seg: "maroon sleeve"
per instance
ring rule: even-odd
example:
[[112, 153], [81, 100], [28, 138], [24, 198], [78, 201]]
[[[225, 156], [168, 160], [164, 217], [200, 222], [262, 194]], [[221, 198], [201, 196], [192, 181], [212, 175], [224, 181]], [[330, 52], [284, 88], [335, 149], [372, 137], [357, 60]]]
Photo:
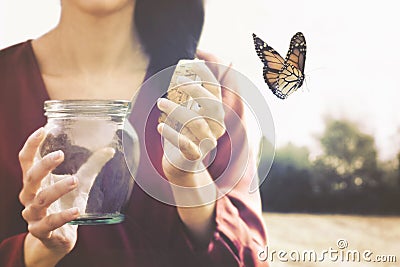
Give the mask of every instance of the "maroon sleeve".
[[258, 190], [250, 193], [250, 184], [257, 182], [256, 165], [254, 156], [250, 147], [246, 145], [246, 127], [244, 121], [244, 114], [243, 103], [236, 91], [231, 91], [235, 86], [234, 77], [229, 77], [230, 81], [220, 82], [224, 85], [228, 84], [231, 89], [223, 88], [223, 103], [229, 107], [225, 111], [225, 121], [227, 132], [218, 141], [218, 151], [214, 162], [208, 169], [219, 189], [223, 191], [223, 196], [217, 200], [214, 219], [215, 229], [207, 248], [197, 248], [191, 241], [190, 237], [183, 226], [179, 230], [184, 242], [190, 249], [196, 259], [201, 262], [201, 266], [228, 266], [233, 267], [238, 266], [255, 267], [268, 266], [267, 262], [258, 259], [258, 252], [266, 246], [266, 232], [262, 216], [260, 194]]
[[4, 49], [0, 51], [0, 215], [0, 266], [23, 266], [23, 245], [26, 234], [27, 226], [21, 215], [23, 207], [19, 202], [18, 195], [22, 187], [22, 176], [20, 166], [18, 160], [18, 153], [29, 134], [44, 124], [45, 120], [42, 109], [42, 104], [45, 99], [43, 84], [31, 47], [30, 40]]
[[5, 267], [20, 267], [25, 266], [24, 261], [23, 249], [25, 237], [26, 237], [26, 233], [22, 233], [22, 234], [17, 235], [4, 240], [0, 243], [0, 266]]
[[210, 266], [221, 267], [225, 266], [238, 267], [244, 266], [249, 267], [255, 267], [268, 266], [267, 262], [258, 259], [258, 252], [265, 246], [266, 242], [263, 223], [260, 215], [252, 211], [249, 203], [244, 204], [243, 199], [239, 200], [231, 196], [227, 195], [217, 201], [215, 215], [215, 230], [211, 239], [208, 245], [205, 249], [196, 248], [188, 234], [185, 230], [184, 226], [180, 227], [182, 236], [186, 245], [188, 246], [193, 254], [201, 265], [199, 266]]

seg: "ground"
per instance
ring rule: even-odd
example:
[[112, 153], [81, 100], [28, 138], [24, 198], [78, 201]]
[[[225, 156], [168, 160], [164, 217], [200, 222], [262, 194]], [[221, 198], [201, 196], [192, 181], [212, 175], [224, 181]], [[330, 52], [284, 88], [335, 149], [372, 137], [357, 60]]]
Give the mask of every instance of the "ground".
[[[400, 216], [395, 217], [379, 216], [324, 215], [296, 214], [264, 213], [264, 216], [267, 228], [269, 261], [271, 267], [276, 267], [283, 266], [287, 267], [298, 266], [340, 266], [351, 267], [355, 266], [378, 267], [400, 266]], [[291, 258], [295, 259], [299, 255], [303, 258], [304, 251], [309, 251], [305, 254], [307, 259], [310, 255], [312, 250], [316, 252], [317, 258], [317, 262], [307, 260], [303, 260], [295, 262]], [[392, 255], [396, 257], [396, 262], [377, 262], [377, 256], [389, 256]], [[325, 254], [325, 259], [319, 263], [318, 259], [322, 259], [323, 251], [328, 249], [340, 251], [338, 253], [332, 252], [332, 261], [327, 251]], [[352, 250], [356, 254], [360, 251], [360, 263], [353, 261]], [[278, 257], [280, 249], [287, 253], [286, 255], [282, 254], [282, 259], [288, 262], [281, 262]], [[365, 251], [367, 258], [371, 259], [371, 262], [364, 261], [362, 256]], [[339, 245], [347, 247], [340, 250], [337, 243], [341, 240]], [[271, 252], [276, 251], [273, 259], [271, 262]], [[344, 261], [340, 261], [343, 254]], [[350, 254], [350, 261], [346, 260]], [[385, 260], [385, 257], [381, 257], [380, 260]], [[264, 252], [261, 256], [266, 257]], [[339, 260], [334, 261], [337, 256]]]

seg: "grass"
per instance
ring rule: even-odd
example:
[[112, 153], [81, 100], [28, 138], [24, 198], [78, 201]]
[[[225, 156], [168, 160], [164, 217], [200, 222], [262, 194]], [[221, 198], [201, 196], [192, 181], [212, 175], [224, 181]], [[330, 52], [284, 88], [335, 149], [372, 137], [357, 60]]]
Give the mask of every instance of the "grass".
[[[271, 253], [272, 249], [276, 251], [283, 250], [288, 253], [285, 257], [289, 262], [280, 262], [275, 253], [274, 261], [270, 262], [270, 267], [289, 266], [344, 266], [348, 267], [353, 266], [375, 266], [383, 267], [400, 266], [400, 216], [393, 217], [375, 216], [328, 215], [294, 214], [264, 213], [264, 217], [267, 228], [268, 242], [268, 248]], [[360, 263], [341, 261], [332, 262], [326, 254], [325, 260], [321, 262], [295, 262], [290, 260], [289, 253], [294, 250], [301, 252], [307, 250], [314, 250], [317, 254], [319, 259], [321, 259], [323, 251], [331, 249], [340, 250], [337, 245], [338, 239], [345, 239], [349, 246], [342, 251], [357, 250], [362, 254], [366, 249], [374, 253], [370, 257], [373, 261], [377, 255], [395, 255], [397, 262], [393, 263], [385, 262], [366, 262], [361, 259]]]

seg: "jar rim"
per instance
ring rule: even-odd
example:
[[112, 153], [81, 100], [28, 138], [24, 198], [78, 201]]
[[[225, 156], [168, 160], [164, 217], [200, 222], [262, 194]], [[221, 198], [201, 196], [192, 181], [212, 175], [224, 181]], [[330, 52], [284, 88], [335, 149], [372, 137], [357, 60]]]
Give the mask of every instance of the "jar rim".
[[77, 115], [83, 116], [88, 115], [93, 116], [98, 115], [121, 116], [126, 116], [131, 109], [132, 102], [127, 100], [111, 100], [89, 99], [81, 99], [77, 100], [48, 100], [44, 102], [44, 108], [46, 117], [55, 117]]

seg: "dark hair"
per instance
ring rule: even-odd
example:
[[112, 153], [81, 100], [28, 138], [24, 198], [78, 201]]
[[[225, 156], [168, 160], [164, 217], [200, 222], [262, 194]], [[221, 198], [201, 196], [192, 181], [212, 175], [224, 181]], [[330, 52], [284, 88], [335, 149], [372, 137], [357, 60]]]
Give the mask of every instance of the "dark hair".
[[154, 73], [162, 69], [176, 64], [181, 59], [193, 59], [201, 33], [204, 21], [204, 7], [203, 0], [136, 0], [135, 12], [134, 16], [136, 28], [146, 53], [150, 56], [150, 62], [149, 71]]

